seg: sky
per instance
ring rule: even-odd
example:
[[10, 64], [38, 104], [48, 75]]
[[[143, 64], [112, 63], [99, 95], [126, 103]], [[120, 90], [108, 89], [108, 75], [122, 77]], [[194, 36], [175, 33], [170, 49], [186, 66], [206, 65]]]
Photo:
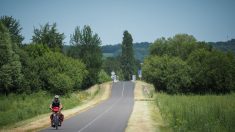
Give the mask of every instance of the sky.
[[31, 42], [34, 28], [38, 28], [48, 22], [51, 24], [55, 22], [57, 25], [58, 31], [65, 34], [65, 44], [69, 44], [70, 36], [78, 25], [81, 29], [84, 25], [88, 25], [92, 28], [93, 32], [98, 34], [102, 41], [102, 45], [122, 43], [123, 32], [126, 30], [131, 33], [134, 42], [152, 42], [161, 37], [172, 37], [178, 33], [186, 33], [194, 36], [197, 40], [211, 42], [222, 41], [226, 41], [232, 38], [235, 38], [235, 0], [0, 0], [0, 16], [6, 15], [11, 16], [18, 20], [23, 28], [22, 30], [22, 34], [25, 38], [24, 42], [27, 43]]

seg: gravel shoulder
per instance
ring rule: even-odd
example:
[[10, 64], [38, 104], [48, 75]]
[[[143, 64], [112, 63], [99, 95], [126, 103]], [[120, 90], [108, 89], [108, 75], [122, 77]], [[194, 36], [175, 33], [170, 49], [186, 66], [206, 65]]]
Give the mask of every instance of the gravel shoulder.
[[153, 90], [153, 86], [144, 82], [140, 81], [136, 81], [134, 95], [135, 101], [133, 111], [128, 122], [128, 125], [126, 129], [126, 132], [144, 132], [142, 131], [149, 132], [154, 132], [165, 131], [168, 129], [165, 129], [166, 127], [165, 123], [164, 123], [159, 110], [157, 106], [154, 103]]

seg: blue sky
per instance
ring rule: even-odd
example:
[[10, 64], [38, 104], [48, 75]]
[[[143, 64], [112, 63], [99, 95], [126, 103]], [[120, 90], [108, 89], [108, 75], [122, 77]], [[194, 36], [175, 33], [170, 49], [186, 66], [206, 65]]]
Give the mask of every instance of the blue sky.
[[195, 36], [197, 40], [204, 41], [225, 41], [232, 38], [235, 38], [235, 0], [0, 0], [0, 16], [7, 15], [12, 16], [18, 20], [23, 28], [22, 33], [25, 37], [24, 42], [30, 42], [32, 37], [34, 28], [39, 28], [39, 25], [43, 25], [48, 22], [51, 23], [56, 22], [58, 29], [66, 35], [65, 43], [68, 44], [70, 39], [70, 34], [72, 34], [76, 26], [82, 27], [85, 25], [90, 25], [93, 31], [99, 35], [102, 41], [103, 45], [122, 43], [123, 30], [128, 30], [132, 35], [134, 42], [152, 42], [158, 38], [162, 37], [171, 37], [178, 33], [187, 33]]

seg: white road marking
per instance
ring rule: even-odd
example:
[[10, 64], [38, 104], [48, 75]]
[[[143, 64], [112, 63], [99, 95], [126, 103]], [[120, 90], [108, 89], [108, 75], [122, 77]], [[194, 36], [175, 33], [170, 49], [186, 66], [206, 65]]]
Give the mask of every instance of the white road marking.
[[122, 98], [124, 94], [124, 88], [125, 90], [124, 83], [123, 81], [123, 85], [122, 94]]
[[122, 96], [117, 100], [116, 101], [115, 103], [114, 103], [107, 109], [102, 113], [99, 115], [89, 123], [78, 131], [79, 132], [81, 132], [85, 129], [91, 125], [97, 120], [102, 117], [105, 113], [109, 112], [114, 106], [114, 104], [115, 106], [117, 102], [118, 103], [122, 98], [124, 94], [124, 89], [125, 89], [124, 85], [124, 81], [123, 83]]

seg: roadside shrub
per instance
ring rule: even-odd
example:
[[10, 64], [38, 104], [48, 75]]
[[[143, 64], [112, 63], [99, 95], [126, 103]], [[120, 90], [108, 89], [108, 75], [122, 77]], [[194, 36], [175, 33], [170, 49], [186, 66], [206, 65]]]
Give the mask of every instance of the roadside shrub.
[[211, 92], [222, 93], [226, 93], [230, 92], [233, 87], [234, 87], [233, 68], [232, 60], [225, 54], [221, 52], [215, 51], [210, 52], [203, 49], [200, 49], [193, 52], [190, 55], [187, 61], [188, 65], [190, 65], [192, 69], [191, 72], [192, 81], [192, 85], [191, 86], [194, 92], [206, 93]]
[[71, 92], [73, 90], [74, 82], [70, 77], [64, 74], [59, 73], [57, 74], [53, 75], [55, 76], [50, 77], [48, 81], [49, 85], [48, 87], [51, 89], [49, 89], [51, 93], [62, 95], [60, 94], [67, 94]]
[[156, 56], [152, 56], [146, 59], [144, 63], [143, 70], [144, 74], [143, 74], [145, 79], [150, 82], [154, 84], [156, 90], [165, 91], [169, 93], [173, 93], [188, 92], [188, 88], [190, 85], [191, 81], [190, 72], [190, 68], [187, 64], [187, 63], [177, 57], [172, 57], [165, 55], [162, 57]]
[[100, 83], [100, 84], [104, 82], [111, 81], [111, 78], [103, 69], [99, 72], [98, 77], [98, 83]]
[[158, 39], [151, 45], [150, 50], [150, 56], [145, 59], [143, 67], [143, 76], [145, 80], [149, 82], [154, 84], [156, 89], [159, 90], [165, 91], [169, 93], [196, 93], [203, 94], [210, 93], [223, 94], [228, 93], [235, 89], [235, 55], [231, 53], [226, 53], [213, 49], [212, 46], [205, 42], [197, 42], [193, 36], [185, 34], [178, 34], [173, 37], [166, 39], [164, 38]]
[[44, 55], [45, 56], [39, 57], [36, 61], [36, 65], [40, 65], [39, 74], [40, 78], [46, 86], [49, 84], [49, 87], [44, 87], [42, 86], [44, 89], [49, 91], [59, 93], [55, 91], [57, 90], [61, 92], [60, 94], [64, 94], [73, 91], [71, 90], [76, 90], [81, 89], [81, 86], [88, 72], [87, 71], [84, 64], [81, 61], [77, 60], [67, 57], [60, 53], [53, 52], [49, 52]]

